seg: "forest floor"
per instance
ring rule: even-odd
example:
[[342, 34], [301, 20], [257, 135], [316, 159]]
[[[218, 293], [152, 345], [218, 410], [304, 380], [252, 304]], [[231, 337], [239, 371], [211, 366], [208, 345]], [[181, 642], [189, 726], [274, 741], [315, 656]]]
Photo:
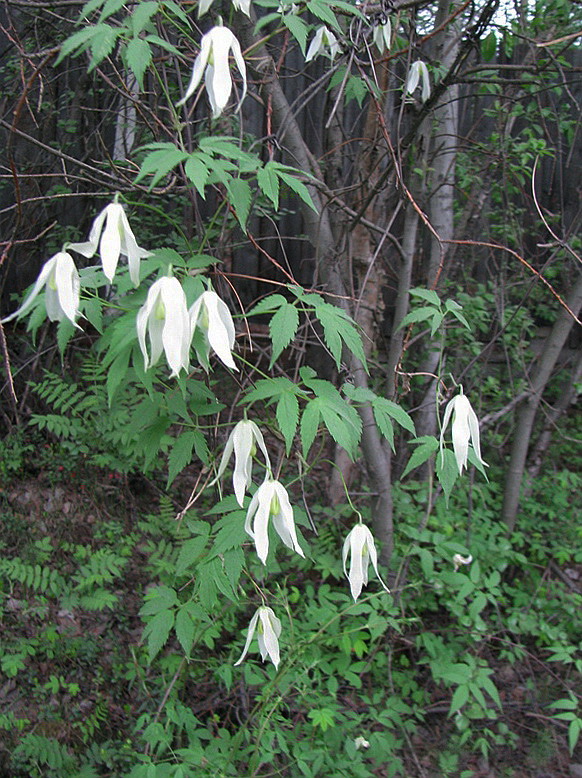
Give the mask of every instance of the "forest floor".
[[[0, 683], [0, 711], [11, 718], [0, 732], [0, 776], [26, 776], [11, 766], [11, 754], [27, 731], [55, 739], [73, 753], [92, 744], [131, 741], [139, 715], [160, 705], [159, 686], [150, 685], [147, 666], [138, 658], [143, 625], [139, 615], [144, 592], [152, 579], [147, 559], [162, 553], [163, 537], [153, 538], [142, 517], [158, 514], [162, 492], [152, 482], [142, 478], [133, 480], [92, 468], [71, 470], [65, 465], [42, 466], [34, 475], [12, 474], [0, 490], [3, 556], [2, 679]], [[487, 757], [466, 753], [463, 758], [463, 775], [478, 778], [582, 778], [582, 753], [570, 758], [567, 745], [567, 727], [549, 721], [539, 704], [546, 693], [547, 665], [540, 674], [543, 658], [533, 646], [514, 665], [500, 658], [488, 657], [503, 704], [502, 720], [513, 734], [513, 744], [495, 747]], [[436, 687], [431, 690], [425, 720], [410, 736], [405, 761], [409, 778], [437, 778], [461, 775], [461, 770], [439, 771], [439, 757], [446, 749], [454, 727], [447, 715], [450, 701]], [[192, 705], [198, 717], [210, 716], [224, 692], [211, 677], [206, 687], [198, 686]], [[572, 590], [581, 593], [582, 569], [568, 566], [564, 569], [548, 569], [547, 576], [561, 576]], [[187, 496], [190, 484], [183, 478], [176, 499]], [[63, 607], [60, 594], [73, 583], [68, 606]], [[42, 453], [38, 460], [50, 461]]]

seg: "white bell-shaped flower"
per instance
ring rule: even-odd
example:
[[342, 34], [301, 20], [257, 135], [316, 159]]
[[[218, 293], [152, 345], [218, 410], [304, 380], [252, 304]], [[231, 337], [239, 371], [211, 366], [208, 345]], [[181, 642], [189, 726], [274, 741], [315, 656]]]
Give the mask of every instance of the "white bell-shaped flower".
[[241, 656], [234, 666], [240, 665], [245, 658], [247, 654], [256, 630], [259, 649], [263, 662], [268, 657], [277, 669], [280, 661], [279, 641], [278, 641], [281, 631], [281, 622], [275, 615], [272, 609], [265, 606], [260, 606], [253, 616], [249, 624], [246, 642]]
[[423, 103], [429, 98], [431, 89], [430, 84], [430, 79], [428, 69], [425, 63], [421, 60], [417, 60], [411, 64], [405, 86], [404, 93], [412, 95], [418, 87], [420, 81], [422, 81], [422, 87], [421, 96]]
[[442, 451], [446, 429], [452, 416], [452, 435], [453, 449], [459, 471], [462, 475], [463, 468], [467, 466], [469, 442], [471, 443], [478, 461], [484, 466], [488, 466], [481, 457], [479, 424], [477, 417], [468, 399], [461, 390], [460, 394], [451, 399], [445, 410], [440, 439], [440, 447]]
[[[378, 572], [377, 555], [374, 539], [370, 530], [360, 522], [351, 531], [345, 539], [342, 553], [344, 572], [349, 581], [352, 596], [355, 602], [360, 595], [362, 589], [368, 582], [368, 567], [371, 561], [377, 577], [385, 590], [389, 591]], [[346, 566], [348, 555], [350, 559], [350, 565], [349, 574]]]
[[26, 312], [31, 306], [44, 285], [45, 287], [45, 304], [48, 317], [52, 321], [60, 321], [66, 318], [77, 327], [76, 319], [80, 314], [79, 308], [80, 292], [80, 278], [73, 259], [67, 252], [62, 251], [50, 258], [43, 266], [30, 294], [17, 311], [2, 320], [3, 323], [10, 321]]
[[[156, 364], [163, 350], [168, 363], [172, 370], [171, 376], [177, 376], [182, 369], [189, 370], [189, 355], [192, 333], [185, 294], [179, 281], [173, 277], [162, 277], [149, 288], [146, 302], [139, 311], [137, 317], [137, 331], [140, 348], [144, 357], [145, 369]], [[147, 355], [146, 332], [149, 336], [151, 355]]]
[[387, 18], [385, 22], [375, 25], [373, 33], [373, 41], [381, 54], [390, 49], [392, 32], [390, 20]]
[[149, 256], [149, 252], [138, 245], [122, 205], [114, 201], [106, 206], [98, 215], [93, 222], [87, 242], [68, 244], [67, 248], [75, 251], [88, 258], [92, 258], [99, 248], [103, 271], [107, 279], [112, 282], [116, 271], [120, 255], [126, 256], [128, 261], [130, 277], [136, 288], [140, 283], [139, 268], [140, 259]]
[[237, 502], [242, 507], [245, 493], [251, 484], [252, 472], [252, 466], [255, 444], [258, 445], [264, 457], [267, 470], [271, 469], [270, 461], [262, 433], [257, 425], [253, 421], [245, 419], [236, 424], [228, 439], [218, 468], [217, 479], [222, 477], [233, 451], [235, 455], [235, 466], [233, 474], [233, 485]]
[[211, 348], [226, 366], [236, 371], [238, 370], [231, 353], [235, 342], [235, 329], [231, 314], [227, 306], [214, 291], [208, 290], [201, 295], [189, 309], [192, 333], [197, 328], [203, 332], [206, 342], [206, 358]]
[[465, 557], [458, 553], [455, 553], [452, 560], [454, 566], [454, 570], [457, 571], [461, 565], [468, 565], [472, 563], [473, 559], [472, 555], [470, 554], [466, 557]]
[[183, 99], [178, 102], [179, 106], [185, 103], [194, 93], [201, 81], [203, 74], [211, 106], [213, 118], [217, 118], [223, 111], [228, 103], [232, 90], [232, 81], [229, 62], [229, 55], [231, 50], [243, 81], [243, 91], [237, 111], [245, 96], [247, 87], [246, 68], [240, 45], [237, 39], [230, 30], [222, 25], [214, 27], [202, 37], [200, 52], [195, 60], [190, 81]]
[[285, 545], [303, 557], [305, 556], [303, 551], [299, 545], [295, 527], [293, 511], [286, 489], [277, 481], [268, 476], [257, 490], [252, 499], [247, 510], [245, 525], [246, 532], [253, 538], [258, 557], [265, 565], [269, 549], [268, 526], [271, 518], [275, 530]]
[[317, 30], [310, 44], [305, 58], [305, 62], [309, 62], [319, 55], [329, 56], [333, 60], [336, 55], [341, 52], [341, 46], [334, 33], [324, 26], [320, 26]]

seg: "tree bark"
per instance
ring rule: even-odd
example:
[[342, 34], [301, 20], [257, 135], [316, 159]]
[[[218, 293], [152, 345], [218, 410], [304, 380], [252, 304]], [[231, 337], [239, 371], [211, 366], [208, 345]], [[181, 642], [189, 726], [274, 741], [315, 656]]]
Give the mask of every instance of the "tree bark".
[[[502, 517], [509, 531], [515, 530], [520, 498], [520, 494], [527, 458], [528, 451], [538, 407], [553, 370], [574, 323], [571, 314], [561, 306], [558, 316], [546, 341], [545, 345], [530, 379], [530, 395], [521, 404], [518, 411], [505, 487]], [[581, 274], [566, 301], [571, 311], [577, 316], [582, 308], [582, 276]]]

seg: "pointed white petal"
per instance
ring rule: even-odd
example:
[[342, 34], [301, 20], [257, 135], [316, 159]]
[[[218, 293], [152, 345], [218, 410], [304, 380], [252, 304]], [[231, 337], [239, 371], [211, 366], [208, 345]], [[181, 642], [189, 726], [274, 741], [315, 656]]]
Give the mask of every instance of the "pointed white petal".
[[139, 267], [140, 259], [150, 256], [150, 252], [142, 248], [138, 245], [123, 208], [120, 216], [121, 232], [121, 252], [127, 256], [130, 276], [135, 287], [139, 286]]
[[212, 49], [213, 57], [213, 63], [207, 67], [205, 78], [206, 85], [213, 110], [213, 118], [217, 118], [224, 109], [228, 103], [232, 89], [232, 81], [229, 62], [229, 54], [232, 40], [235, 38], [227, 28], [214, 28], [221, 31], [214, 36]]
[[[237, 38], [233, 35], [231, 43], [231, 48], [238, 69], [243, 81], [243, 89], [237, 108], [238, 111], [246, 95], [247, 89], [246, 67], [240, 44]], [[250, 17], [250, 0], [248, 1], [248, 10], [244, 12]], [[243, 10], [242, 5], [240, 10]]]
[[252, 431], [249, 427], [249, 422], [243, 420], [237, 424], [233, 433], [235, 458], [235, 468], [233, 474], [233, 486], [237, 501], [242, 508], [245, 493], [251, 482], [252, 460], [251, 452], [253, 444], [253, 438]]
[[212, 291], [203, 293], [204, 301], [208, 314], [209, 321], [207, 334], [208, 342], [221, 361], [228, 367], [234, 370], [238, 370], [231, 353], [235, 340], [235, 329], [229, 309], [216, 293]]
[[81, 254], [87, 258], [93, 257], [97, 250], [101, 233], [105, 219], [107, 215], [107, 206], [98, 215], [94, 220], [90, 232], [89, 238], [88, 242], [68, 244], [67, 250], [71, 249]]
[[247, 512], [247, 516], [245, 524], [245, 530], [250, 534], [254, 541], [257, 554], [260, 560], [265, 564], [268, 554], [269, 547], [268, 530], [268, 523], [270, 515], [271, 503], [274, 492], [272, 481], [265, 481], [258, 489], [252, 499]]
[[487, 463], [482, 458], [480, 444], [480, 435], [479, 424], [477, 416], [471, 405], [469, 403], [468, 414], [468, 423], [472, 445], [478, 460], [482, 465], [488, 467]]
[[273, 492], [277, 496], [279, 505], [279, 512], [273, 516], [273, 525], [277, 533], [285, 545], [296, 552], [305, 559], [305, 555], [298, 542], [294, 520], [293, 511], [287, 491], [279, 482], [275, 481], [273, 484]]
[[63, 315], [70, 320], [73, 325], [77, 326], [76, 319], [79, 315], [80, 282], [78, 273], [72, 258], [67, 252], [59, 252], [56, 256], [56, 262], [54, 274], [54, 279], [57, 290], [58, 302]]
[[253, 616], [249, 624], [246, 641], [241, 656], [234, 666], [240, 665], [246, 656], [253, 638], [259, 616], [259, 611], [257, 610]]
[[258, 444], [261, 451], [265, 459], [265, 463], [267, 470], [271, 470], [271, 465], [270, 460], [267, 449], [265, 443], [264, 438], [260, 429], [255, 422], [249, 420], [248, 423], [250, 425], [254, 438]]
[[136, 321], [136, 325], [139, 345], [144, 358], [144, 369], [147, 370], [149, 366], [149, 357], [146, 344], [146, 333], [148, 321], [148, 317], [149, 313], [145, 304], [138, 312]]
[[245, 14], [250, 18], [250, 0], [233, 0], [233, 5], [236, 10], [239, 10]]
[[213, 0], [199, 0], [198, 5], [198, 18], [204, 15], [208, 11], [212, 4]]
[[275, 615], [271, 608], [266, 607], [262, 607], [258, 610], [262, 627], [262, 633], [258, 633], [258, 642], [263, 662], [268, 655], [277, 670], [280, 660], [280, 655], [278, 639], [281, 632], [281, 622]]
[[190, 344], [191, 338], [190, 322], [187, 310], [186, 296], [177, 278], [161, 278], [160, 297], [165, 310], [165, 316], [162, 336], [163, 346], [167, 361], [172, 369], [171, 377], [177, 376], [182, 368], [188, 369], [188, 365], [184, 363], [184, 351], [183, 347], [185, 343]]
[[415, 61], [410, 67], [404, 91], [408, 94], [413, 94], [417, 87], [419, 82], [420, 74], [420, 61]]
[[457, 402], [455, 406], [455, 413], [452, 425], [452, 436], [453, 448], [460, 474], [462, 474], [463, 468], [466, 467], [468, 458], [468, 448], [470, 437], [470, 431], [466, 406], [463, 401], [464, 395], [457, 397]]
[[419, 60], [419, 67], [420, 73], [422, 77], [422, 88], [421, 97], [423, 102], [426, 102], [429, 98], [431, 89], [430, 84], [430, 79], [428, 69], [425, 63]]
[[121, 204], [113, 203], [106, 207], [107, 217], [105, 227], [102, 233], [99, 248], [104, 275], [112, 283], [115, 274], [121, 250], [120, 213], [123, 210]]
[[316, 32], [311, 42], [306, 55], [305, 60], [306, 63], [310, 61], [320, 54], [324, 50], [323, 42], [323, 38], [326, 27], [320, 26]]
[[21, 306], [12, 314], [2, 320], [3, 324], [10, 321], [21, 315], [28, 310], [38, 295], [41, 289], [50, 278], [54, 271], [58, 254], [46, 261], [42, 268], [31, 292]]
[[181, 106], [193, 95], [201, 81], [209, 58], [212, 42], [211, 38], [209, 37], [210, 33], [206, 33], [201, 40], [201, 50], [195, 60], [190, 81], [184, 96], [176, 105]]

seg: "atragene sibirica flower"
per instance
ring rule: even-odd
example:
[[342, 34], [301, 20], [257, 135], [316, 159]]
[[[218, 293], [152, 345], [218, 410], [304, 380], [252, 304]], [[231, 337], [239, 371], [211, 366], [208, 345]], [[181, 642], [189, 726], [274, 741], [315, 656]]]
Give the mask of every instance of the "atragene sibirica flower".
[[459, 394], [452, 398], [446, 406], [440, 438], [440, 448], [442, 453], [445, 432], [452, 416], [452, 440], [454, 453], [460, 475], [463, 471], [463, 468], [467, 466], [469, 445], [471, 443], [477, 459], [481, 465], [488, 466], [481, 457], [479, 424], [477, 416], [468, 399], [463, 393], [462, 387]]
[[65, 251], [61, 251], [49, 259], [43, 266], [31, 292], [17, 311], [2, 320], [3, 323], [10, 321], [26, 312], [31, 306], [44, 285], [45, 287], [45, 304], [48, 317], [52, 321], [61, 321], [66, 318], [77, 327], [76, 319], [79, 315], [80, 285], [79, 275], [72, 257]]
[[266, 606], [260, 606], [253, 616], [249, 624], [246, 642], [241, 656], [234, 666], [240, 665], [245, 658], [247, 654], [253, 638], [256, 630], [257, 632], [258, 644], [263, 663], [268, 656], [277, 669], [280, 661], [280, 655], [278, 639], [281, 632], [281, 622], [275, 615], [272, 609]]
[[224, 473], [233, 451], [235, 456], [235, 465], [233, 473], [233, 487], [237, 501], [242, 508], [244, 496], [251, 483], [253, 458], [257, 444], [264, 456], [266, 469], [270, 472], [271, 466], [269, 457], [261, 430], [252, 420], [244, 419], [236, 424], [227, 441], [217, 473], [216, 480], [220, 479]]

